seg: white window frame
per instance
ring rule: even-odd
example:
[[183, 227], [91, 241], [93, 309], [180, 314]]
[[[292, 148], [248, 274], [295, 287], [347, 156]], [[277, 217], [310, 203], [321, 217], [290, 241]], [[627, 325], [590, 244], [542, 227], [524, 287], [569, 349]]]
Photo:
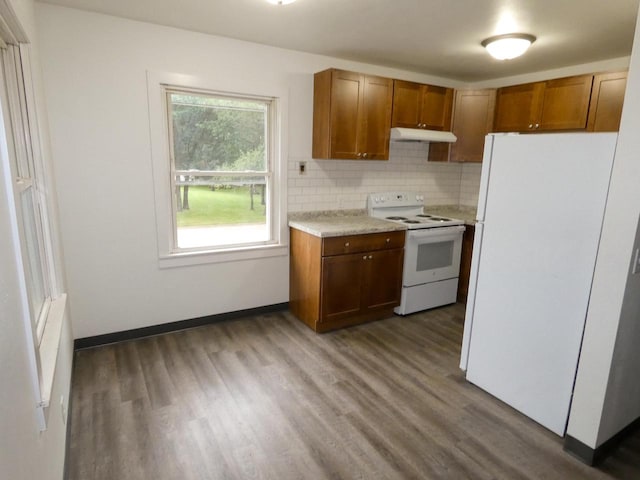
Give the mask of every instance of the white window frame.
[[[39, 255], [39, 265], [42, 276], [42, 303], [37, 311], [32, 311], [31, 304], [33, 292], [27, 282], [27, 295], [30, 301], [30, 316], [37, 346], [41, 343], [56, 284], [51, 274], [54, 270], [50, 235], [48, 225], [48, 216], [45, 186], [43, 180], [45, 176], [38, 144], [33, 137], [37, 134], [37, 128], [27, 110], [27, 96], [26, 91], [30, 77], [28, 73], [28, 50], [25, 44], [20, 47], [9, 46], [2, 51], [3, 71], [7, 89], [5, 101], [8, 108], [4, 114], [10, 118], [10, 125], [5, 132], [12, 132], [12, 139], [8, 140], [9, 157], [13, 162], [12, 174], [14, 178], [14, 192], [23, 263], [26, 271], [30, 262], [28, 251], [24, 221], [25, 217], [30, 213], [34, 218], [37, 247]], [[21, 203], [22, 194], [30, 194], [34, 208], [31, 212], [24, 212]], [[21, 172], [20, 164], [26, 164], [29, 172]]]
[[[285, 133], [287, 105], [287, 90], [282, 88], [265, 89], [262, 85], [245, 85], [232, 79], [216, 79], [171, 73], [147, 72], [151, 150], [153, 172], [159, 264], [160, 268], [264, 258], [287, 255], [286, 174], [286, 148]], [[174, 203], [174, 193], [172, 186], [173, 162], [171, 158], [171, 142], [169, 130], [170, 121], [168, 115], [167, 94], [169, 90], [176, 91], [229, 96], [229, 97], [271, 99], [269, 137], [267, 144], [272, 183], [268, 200], [271, 240], [265, 243], [230, 246], [219, 248], [186, 250], [175, 248]]]
[[[50, 402], [66, 304], [66, 294], [61, 292], [57, 277], [49, 211], [50, 192], [49, 175], [44, 166], [31, 70], [30, 50], [29, 45], [13, 39], [10, 45], [2, 44], [0, 82], [0, 160], [4, 174], [4, 182], [12, 223], [12, 236], [20, 286], [20, 300], [27, 341], [27, 347], [38, 425], [41, 431], [46, 429], [48, 409]], [[42, 276], [43, 304], [35, 312], [32, 306], [33, 291], [27, 275], [28, 265], [31, 260], [27, 243], [24, 220], [26, 216], [20, 199], [26, 193], [31, 196], [37, 246]], [[24, 164], [28, 165], [28, 172], [23, 171]]]

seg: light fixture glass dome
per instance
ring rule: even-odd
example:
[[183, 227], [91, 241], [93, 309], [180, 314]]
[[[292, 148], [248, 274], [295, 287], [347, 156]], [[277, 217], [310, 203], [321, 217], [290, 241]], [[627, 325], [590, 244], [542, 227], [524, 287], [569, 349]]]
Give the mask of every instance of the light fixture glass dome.
[[486, 48], [490, 55], [499, 60], [506, 60], [515, 58], [524, 54], [531, 44], [536, 40], [535, 36], [528, 34], [506, 34], [488, 38], [480, 43]]
[[290, 4], [296, 1], [297, 0], [267, 0], [267, 2], [268, 2], [275, 5], [285, 5]]

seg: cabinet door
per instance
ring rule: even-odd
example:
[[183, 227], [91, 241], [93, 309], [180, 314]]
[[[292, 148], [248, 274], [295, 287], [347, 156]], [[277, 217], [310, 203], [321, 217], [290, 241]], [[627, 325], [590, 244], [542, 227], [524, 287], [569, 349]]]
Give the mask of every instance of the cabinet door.
[[552, 80], [545, 82], [542, 110], [539, 119], [539, 130], [544, 131], [567, 130], [585, 129], [587, 125], [587, 118], [593, 78], [592, 74]]
[[357, 158], [359, 138], [358, 138], [360, 123], [361, 122], [364, 90], [364, 76], [357, 73], [335, 70], [332, 75], [330, 107], [330, 158], [341, 159], [353, 159]]
[[448, 131], [451, 127], [451, 117], [453, 98], [453, 89], [428, 85], [423, 85], [423, 91], [421, 109], [421, 123], [425, 129]]
[[355, 157], [370, 160], [387, 160], [389, 156], [390, 124], [392, 112], [393, 90], [393, 80], [379, 77], [364, 76], [364, 92], [358, 139], [358, 153]]
[[389, 308], [399, 305], [402, 285], [403, 249], [391, 249], [371, 252], [367, 254], [367, 259], [364, 263], [365, 267], [364, 273], [367, 280], [365, 285], [363, 303], [366, 309]]
[[393, 97], [392, 127], [417, 128], [420, 121], [420, 109], [422, 93], [422, 85], [417, 83], [398, 80], [394, 80]]
[[462, 90], [456, 91], [455, 97], [452, 130], [458, 140], [451, 145], [450, 162], [482, 162], [484, 150], [484, 142], [486, 135], [492, 131], [495, 103], [496, 90], [492, 89], [483, 90]]
[[593, 86], [589, 111], [589, 116], [587, 129], [590, 131], [600, 132], [609, 131], [618, 131], [619, 127], [627, 81], [627, 71], [611, 73], [597, 74], [594, 77]]
[[497, 92], [495, 112], [494, 131], [499, 132], [519, 132], [529, 131], [534, 128], [542, 106], [542, 99], [544, 92], [544, 83], [540, 82], [500, 88]]
[[359, 254], [341, 255], [322, 258], [321, 306], [320, 315], [320, 322], [337, 320], [358, 314], [362, 310], [363, 274], [364, 265], [366, 261], [366, 254]]

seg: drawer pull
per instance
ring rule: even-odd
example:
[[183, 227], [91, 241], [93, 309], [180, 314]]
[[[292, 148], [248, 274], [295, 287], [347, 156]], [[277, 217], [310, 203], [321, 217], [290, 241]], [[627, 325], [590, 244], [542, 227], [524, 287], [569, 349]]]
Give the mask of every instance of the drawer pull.
[[347, 247], [351, 246], [350, 245], [350, 243], [349, 242], [345, 242], [344, 246]]
[[390, 243], [391, 239], [390, 238], [386, 238], [386, 243]]
[[371, 255], [369, 255], [368, 258], [371, 259], [374, 257]]
[[363, 260], [366, 260], [367, 258], [367, 257], [365, 254], [363, 257]]

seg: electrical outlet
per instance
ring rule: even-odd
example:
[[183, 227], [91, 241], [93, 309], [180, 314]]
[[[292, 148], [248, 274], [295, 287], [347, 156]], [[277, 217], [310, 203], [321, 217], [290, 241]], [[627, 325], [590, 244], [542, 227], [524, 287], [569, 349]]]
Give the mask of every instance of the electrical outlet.
[[299, 174], [302, 175], [306, 173], [306, 162], [301, 161], [300, 163], [299, 161]]
[[60, 403], [63, 426], [64, 424], [65, 426], [67, 417], [67, 412], [64, 400], [64, 395], [61, 395], [60, 399]]
[[636, 274], [640, 273], [640, 247], [635, 250], [632, 269], [632, 274]]

